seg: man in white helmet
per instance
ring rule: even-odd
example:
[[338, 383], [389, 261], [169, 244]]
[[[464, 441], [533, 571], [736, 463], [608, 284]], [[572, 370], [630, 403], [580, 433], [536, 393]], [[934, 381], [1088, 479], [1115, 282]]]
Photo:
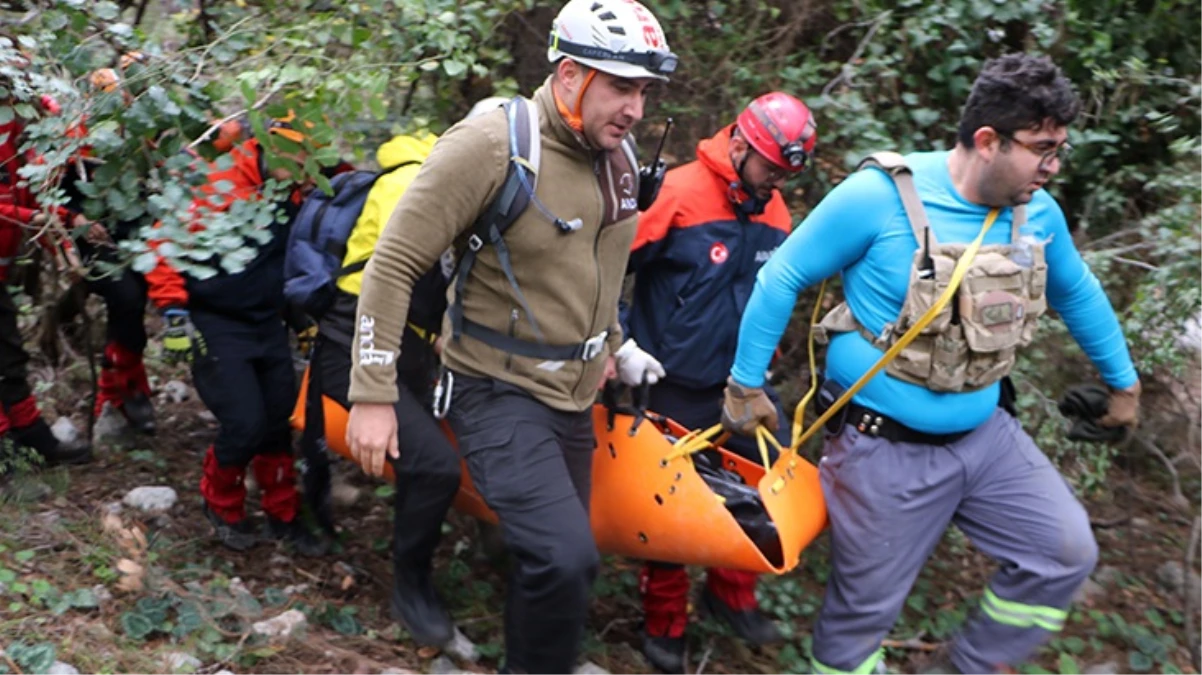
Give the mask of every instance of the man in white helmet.
[[[515, 561], [505, 611], [505, 670], [512, 672], [571, 672], [575, 667], [599, 558], [588, 517], [594, 437], [591, 408], [598, 388], [615, 370], [613, 360], [623, 341], [617, 313], [618, 297], [636, 224], [640, 186], [639, 170], [623, 147], [623, 140], [643, 116], [648, 87], [667, 80], [676, 65], [657, 19], [633, 0], [572, 0], [560, 11], [551, 30], [548, 56], [555, 69], [525, 109], [538, 121], [538, 180], [522, 183], [530, 202], [498, 240], [482, 241], [477, 220], [496, 222], [494, 205], [511, 169], [509, 109], [498, 109], [459, 123], [441, 137], [388, 221], [364, 273], [353, 342], [348, 445], [370, 472], [381, 473], [387, 457], [397, 457], [396, 362], [414, 283], [452, 244], [475, 263], [461, 266], [441, 332], [449, 337], [442, 352], [442, 402], [476, 488], [499, 517], [502, 536]], [[631, 379], [656, 366], [636, 347], [616, 357]]]

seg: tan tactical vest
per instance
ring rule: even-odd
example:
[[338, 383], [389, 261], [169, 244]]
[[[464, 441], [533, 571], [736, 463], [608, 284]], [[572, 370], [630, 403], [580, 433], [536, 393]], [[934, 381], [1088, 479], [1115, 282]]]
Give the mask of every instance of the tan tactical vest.
[[[1039, 318], [1047, 309], [1045, 294], [1047, 272], [1044, 243], [1020, 239], [1020, 229], [1026, 220], [1025, 206], [1014, 207], [1010, 244], [981, 246], [953, 300], [885, 369], [890, 376], [940, 392], [974, 391], [989, 386], [1009, 373], [1015, 361], [1016, 348], [1028, 345], [1034, 336]], [[813, 330], [816, 342], [827, 344], [832, 333], [857, 331], [881, 350], [887, 350], [932, 307], [948, 287], [955, 264], [968, 247], [968, 243], [938, 244], [903, 156], [894, 152], [879, 152], [865, 159], [858, 168], [875, 167], [886, 171], [893, 178], [918, 245], [911, 267], [909, 287], [898, 320], [884, 326], [881, 335], [872, 335], [854, 316], [845, 301], [827, 314]]]

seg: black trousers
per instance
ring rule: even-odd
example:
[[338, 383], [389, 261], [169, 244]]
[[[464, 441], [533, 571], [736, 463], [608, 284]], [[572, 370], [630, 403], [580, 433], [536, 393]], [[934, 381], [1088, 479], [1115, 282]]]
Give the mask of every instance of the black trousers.
[[0, 403], [6, 408], [27, 398], [33, 393], [27, 381], [29, 356], [24, 347], [18, 324], [18, 310], [7, 289], [0, 288]]
[[514, 560], [505, 608], [505, 666], [512, 672], [541, 673], [569, 673], [574, 670], [586, 622], [591, 586], [598, 570], [599, 558], [589, 521], [592, 457], [595, 443], [591, 410], [570, 413], [551, 409], [519, 388], [495, 380], [472, 378], [456, 373], [449, 418], [473, 481], [486, 503], [498, 514], [503, 538]]
[[[396, 478], [393, 553], [394, 566], [403, 567], [412, 575], [422, 577], [429, 574], [433, 555], [441, 537], [441, 526], [458, 490], [461, 472], [459, 455], [434, 418], [430, 408], [432, 371], [420, 370], [398, 371], [398, 399], [394, 406], [398, 423], [399, 459], [390, 459]], [[350, 348], [324, 339], [315, 352], [316, 367], [320, 369], [322, 392], [347, 408], [351, 363]]]
[[142, 354], [148, 338], [144, 326], [144, 318], [147, 299], [147, 282], [143, 276], [126, 267], [120, 271], [88, 280], [88, 288], [90, 292], [102, 297], [107, 308], [106, 337], [108, 342], [114, 342], [133, 354]]
[[[723, 399], [724, 385], [700, 389], [684, 386], [665, 379], [651, 388], [649, 409], [672, 419], [688, 429], [706, 429], [720, 422]], [[732, 433], [723, 447], [757, 464], [762, 462], [756, 439]], [[785, 416], [778, 396], [772, 387], [765, 385], [765, 391], [776, 407], [780, 426], [775, 436], [784, 448], [791, 443], [791, 419]], [[777, 452], [769, 446], [770, 460], [775, 461]]]
[[287, 329], [279, 317], [256, 319], [236, 318], [193, 309], [191, 319], [205, 341], [208, 354], [192, 365], [193, 382], [201, 399], [218, 420], [220, 427], [214, 446], [214, 454], [221, 467], [245, 466], [258, 454], [291, 453], [291, 432], [289, 420], [295, 399], [295, 378]]

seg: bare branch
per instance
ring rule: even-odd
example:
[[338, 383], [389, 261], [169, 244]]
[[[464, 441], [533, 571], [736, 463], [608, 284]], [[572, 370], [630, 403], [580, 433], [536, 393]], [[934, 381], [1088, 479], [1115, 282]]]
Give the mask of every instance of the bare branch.
[[1160, 459], [1162, 463], [1168, 470], [1172, 479], [1172, 488], [1174, 504], [1179, 507], [1184, 507], [1188, 508], [1189, 502], [1183, 495], [1180, 485], [1180, 476], [1174, 464], [1160, 448], [1156, 444], [1139, 434], [1132, 434], [1132, 440], [1150, 453]]
[[1195, 516], [1193, 523], [1184, 562], [1185, 583], [1184, 588], [1184, 599], [1185, 631], [1189, 654], [1195, 671], [1202, 671], [1202, 646], [1197, 628], [1194, 624], [1199, 602], [1199, 589], [1195, 587], [1193, 571], [1195, 555], [1199, 548], [1202, 524], [1202, 516]]
[[251, 110], [256, 110], [267, 104], [267, 101], [279, 91], [282, 85], [277, 84], [248, 108], [241, 109], [224, 117], [213, 124], [208, 128], [196, 139], [187, 146], [187, 149], [193, 149], [198, 145], [206, 141], [226, 123], [248, 113]]
[[711, 638], [707, 643], [707, 648], [703, 654], [695, 673], [699, 675], [704, 672], [704, 669], [708, 662], [713, 650], [713, 639]]
[[939, 644], [922, 641], [919, 637], [915, 637], [904, 640], [886, 640], [882, 641], [882, 646], [888, 648], [903, 649], [927, 652], [934, 652], [941, 648]]
[[839, 74], [824, 86], [822, 94], [825, 98], [837, 86], [841, 83], [850, 85], [854, 76], [854, 69], [852, 64], [859, 60], [866, 48], [882, 25], [892, 14], [892, 10], [887, 10], [874, 19], [865, 35], [860, 41], [852, 55], [841, 68]]
[[1137, 267], [1150, 271], [1158, 271], [1159, 267], [1140, 261], [1131, 259], [1116, 255], [1111, 258], [1115, 261]]

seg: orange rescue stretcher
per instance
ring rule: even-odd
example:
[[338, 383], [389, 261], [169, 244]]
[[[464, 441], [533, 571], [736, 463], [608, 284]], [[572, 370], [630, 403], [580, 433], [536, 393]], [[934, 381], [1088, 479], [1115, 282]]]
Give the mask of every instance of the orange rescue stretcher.
[[[591, 525], [600, 552], [663, 562], [782, 574], [797, 566], [801, 552], [826, 526], [827, 514], [816, 467], [791, 448], [781, 449], [777, 461], [769, 468], [720, 447], [720, 427], [690, 432], [671, 420], [639, 408], [598, 402], [593, 408], [597, 449], [594, 455], [590, 512]], [[738, 474], [757, 494], [779, 541], [756, 544], [697, 470], [693, 456], [704, 451], [707, 459], [719, 458], [723, 468]], [[334, 400], [322, 396], [326, 445], [336, 453], [354, 462], [345, 440], [348, 412]], [[496, 517], [473, 486], [465, 466], [454, 506], [460, 512], [495, 523]], [[293, 428], [304, 429], [309, 374], [306, 370], [291, 421]], [[759, 439], [762, 456], [767, 459], [765, 445], [776, 441], [763, 429]], [[385, 464], [387, 479], [393, 480], [391, 465]], [[454, 436], [444, 422], [443, 428], [454, 444]]]

